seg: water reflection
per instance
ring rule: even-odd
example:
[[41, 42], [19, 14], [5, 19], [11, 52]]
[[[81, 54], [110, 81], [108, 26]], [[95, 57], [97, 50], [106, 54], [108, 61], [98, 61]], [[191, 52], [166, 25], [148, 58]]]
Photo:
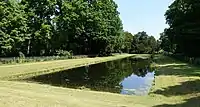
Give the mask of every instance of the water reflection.
[[122, 91], [121, 89], [121, 94], [136, 95], [147, 95], [151, 87], [154, 80], [154, 72], [148, 72], [145, 77], [140, 77], [136, 75], [132, 74], [132, 75], [124, 79], [121, 83], [123, 87]]
[[[50, 74], [38, 76], [37, 77], [29, 78], [28, 80], [49, 84], [56, 86], [59, 86], [71, 88], [82, 89], [82, 88], [89, 89], [97, 91], [103, 91], [116, 93], [127, 94], [132, 94], [141, 95], [140, 93], [141, 93], [147, 94], [149, 89], [150, 86], [151, 88], [152, 81], [148, 80], [151, 76], [152, 79], [155, 75], [150, 71], [154, 71], [149, 68], [149, 62], [148, 60], [136, 61], [133, 60], [129, 58], [129, 59], [118, 60], [99, 64], [83, 67], [69, 70]], [[147, 89], [143, 92], [143, 88]], [[144, 82], [144, 81], [148, 81], [149, 82]]]

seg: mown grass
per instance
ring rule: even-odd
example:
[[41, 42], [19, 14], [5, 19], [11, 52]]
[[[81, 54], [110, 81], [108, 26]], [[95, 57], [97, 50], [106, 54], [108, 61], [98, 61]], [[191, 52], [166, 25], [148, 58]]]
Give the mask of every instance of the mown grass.
[[[158, 69], [156, 73], [155, 81], [155, 85], [152, 90], [151, 95], [161, 99], [167, 99], [165, 100], [167, 101], [162, 104], [155, 105], [154, 107], [200, 107], [200, 67], [181, 62], [172, 58], [163, 56], [157, 56], [158, 60], [156, 60]], [[171, 102], [166, 102], [169, 101]]]
[[[0, 81], [0, 107], [34, 107], [38, 106], [39, 107], [99, 107], [200, 107], [200, 76], [199, 78], [200, 71], [200, 67], [187, 64], [173, 59], [168, 57], [160, 56], [156, 56], [155, 60], [157, 68], [155, 80], [155, 84], [152, 89], [150, 94], [147, 96], [129, 96], [109, 93], [103, 92], [98, 92], [74, 89], [71, 89], [40, 84], [20, 82], [8, 81]], [[119, 58], [119, 56], [115, 56], [115, 58]], [[84, 62], [88, 61], [85, 58]], [[96, 61], [95, 58], [91, 61]], [[43, 65], [48, 65], [48, 63], [46, 64], [44, 63]], [[106, 59], [103, 58], [105, 62]], [[37, 64], [33, 67], [35, 68]]]
[[[55, 87], [47, 85], [31, 83], [19, 82], [0, 80], [0, 107], [28, 107], [26, 106], [33, 107], [61, 107], [105, 107], [103, 106], [110, 107], [125, 107], [134, 105], [137, 107], [141, 107], [141, 104], [134, 104], [138, 100], [132, 101], [133, 96], [126, 96], [115, 94], [108, 93], [79, 90], [64, 88], [59, 87]], [[21, 75], [24, 79], [27, 75], [32, 76], [39, 75], [43, 73], [57, 72], [60, 68], [63, 69], [68, 69], [80, 66], [84, 66], [86, 65], [104, 62], [118, 59], [132, 56], [139, 57], [148, 58], [149, 55], [137, 55], [124, 54], [120, 55], [117, 55], [109, 57], [94, 58], [74, 59], [59, 61], [52, 61], [32, 63], [15, 65], [0, 66], [0, 75], [1, 79], [9, 80], [14, 78], [19, 80], [18, 76]], [[47, 69], [51, 70], [46, 72]], [[51, 69], [57, 69], [54, 71]], [[136, 99], [139, 97], [135, 97]], [[34, 72], [37, 71], [39, 72]]]
[[[72, 68], [84, 66], [99, 63], [114, 60], [128, 57], [133, 56], [138, 57], [138, 55], [128, 54], [123, 54], [121, 55], [116, 55], [108, 57], [104, 57], [86, 58], [77, 59], [59, 60], [51, 61], [39, 62], [22, 64], [12, 65], [6, 65], [0, 66], [0, 79], [8, 80], [15, 79], [21, 79], [39, 75], [44, 74], [56, 72], [63, 70], [72, 69]], [[149, 56], [147, 55], [139, 55], [145, 57], [145, 56]]]
[[141, 103], [147, 102], [151, 103], [151, 99], [147, 100], [148, 98], [147, 96], [142, 98], [137, 96], [126, 96], [122, 95], [103, 92], [86, 91], [84, 90], [72, 89], [57, 87], [50, 86], [31, 83], [16, 82], [10, 81], [0, 81], [0, 107], [52, 107], [146, 107]]

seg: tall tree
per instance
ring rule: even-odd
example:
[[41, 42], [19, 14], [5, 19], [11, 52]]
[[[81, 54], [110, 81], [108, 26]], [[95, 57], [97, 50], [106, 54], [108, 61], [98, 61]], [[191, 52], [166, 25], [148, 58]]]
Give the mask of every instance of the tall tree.
[[165, 14], [167, 22], [168, 23], [170, 27], [168, 30], [168, 31], [167, 35], [171, 43], [176, 46], [179, 51], [180, 52], [186, 54], [184, 55], [193, 56], [199, 56], [200, 54], [200, 49], [199, 44], [200, 46], [200, 40], [199, 36], [200, 32], [199, 33], [200, 27], [200, 19], [199, 21], [200, 15], [200, 10], [199, 12], [200, 6], [200, 1], [198, 0], [175, 0], [169, 7], [169, 8]]
[[123, 42], [124, 46], [124, 52], [130, 53], [131, 49], [132, 49], [133, 35], [132, 34], [128, 32], [124, 32], [124, 44]]
[[53, 55], [59, 50], [71, 51], [72, 50], [74, 54], [95, 54], [108, 55], [114, 52], [120, 52], [122, 48], [123, 44], [122, 37], [123, 39], [122, 24], [121, 20], [119, 17], [119, 13], [117, 10], [117, 4], [112, 0], [47, 0], [6, 0], [0, 2], [0, 37], [0, 55], [9, 56], [18, 56], [18, 52], [22, 52], [26, 55], [38, 56], [45, 55]]
[[55, 15], [56, 7], [56, 0], [22, 0], [22, 4], [26, 6], [25, 10], [26, 14], [28, 17], [28, 24], [30, 27], [29, 31], [31, 34], [30, 38], [27, 43], [28, 47], [30, 48], [30, 52], [29, 51], [26, 53], [31, 53], [33, 55], [41, 55], [48, 54], [50, 50], [50, 41], [54, 32], [53, 31], [53, 19]]
[[146, 32], [142, 31], [143, 32], [138, 32], [138, 33], [134, 35], [132, 43], [132, 52], [135, 53], [141, 53], [139, 54], [144, 53], [152, 53], [156, 51], [157, 43], [156, 39], [152, 36], [149, 36]]
[[76, 53], [78, 54], [83, 53], [93, 53], [98, 54], [96, 53], [107, 54], [113, 52], [114, 44], [115, 44], [117, 39], [121, 34], [122, 28], [122, 24], [117, 10], [117, 6], [114, 1], [110, 0], [108, 1], [100, 0], [89, 2], [90, 1], [80, 0], [74, 0], [72, 1], [67, 1], [63, 2], [63, 6], [61, 8], [61, 12], [62, 12], [58, 19], [59, 19], [57, 26], [61, 28], [59, 28], [61, 36], [61, 38], [66, 38], [60, 43], [64, 43], [69, 42], [68, 46], [64, 46], [67, 48], [72, 50]]
[[3, 56], [13, 56], [14, 54], [18, 54], [18, 52], [23, 51], [23, 47], [24, 41], [28, 38], [29, 34], [27, 32], [28, 28], [27, 24], [26, 15], [24, 11], [23, 12], [24, 6], [20, 5], [16, 0], [8, 0], [6, 1], [1, 1], [0, 4], [0, 54]]

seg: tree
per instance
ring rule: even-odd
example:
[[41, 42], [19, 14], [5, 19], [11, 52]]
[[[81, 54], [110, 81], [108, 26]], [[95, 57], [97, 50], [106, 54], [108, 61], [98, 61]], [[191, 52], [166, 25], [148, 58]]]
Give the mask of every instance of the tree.
[[123, 46], [122, 40], [119, 40], [123, 37], [122, 24], [121, 20], [119, 17], [119, 13], [117, 10], [117, 4], [112, 0], [104, 1], [106, 0], [41, 0], [6, 0], [0, 2], [0, 37], [0, 56], [18, 56], [18, 52], [23, 52], [27, 56], [55, 55], [58, 50], [73, 51], [74, 54], [90, 54], [109, 55], [113, 52], [120, 52]]
[[27, 34], [28, 27], [26, 21], [27, 23], [26, 15], [24, 11], [23, 12], [24, 6], [20, 5], [16, 0], [6, 0], [8, 1], [4, 1], [0, 2], [0, 55], [3, 56], [14, 56], [12, 55], [17, 54], [21, 51], [25, 51], [23, 49], [24, 43], [29, 36], [28, 32]]
[[25, 11], [27, 16], [28, 16], [27, 20], [28, 26], [31, 28], [26, 32], [29, 32], [31, 34], [29, 39], [27, 42], [27, 54], [36, 55], [48, 55], [51, 47], [51, 39], [54, 34], [54, 24], [53, 20], [55, 15], [56, 9], [56, 1], [54, 0], [22, 0], [21, 5], [22, 3], [25, 7]]
[[182, 53], [188, 56], [199, 56], [200, 54], [200, 47], [199, 49], [200, 41], [199, 43], [200, 39], [199, 37], [200, 31], [199, 33], [200, 27], [199, 28], [200, 22], [199, 23], [200, 14], [200, 10], [199, 12], [200, 6], [200, 1], [198, 0], [175, 0], [169, 7], [169, 8], [166, 12], [165, 17], [166, 15], [166, 20], [170, 27], [167, 32], [167, 37], [168, 37], [171, 44], [176, 47], [176, 52]]
[[117, 10], [117, 4], [112, 0], [100, 0], [96, 2], [94, 2], [94, 7], [98, 7], [99, 8], [94, 10], [96, 11], [98, 17], [95, 18], [95, 22], [96, 22], [98, 26], [96, 27], [99, 28], [95, 30], [97, 30], [97, 34], [96, 35], [93, 39], [94, 42], [93, 46], [97, 46], [99, 48], [92, 47], [92, 50], [94, 50], [94, 52], [97, 52], [104, 55], [105, 54], [109, 54], [113, 52], [115, 44], [119, 37], [121, 37], [122, 31], [122, 23], [120, 18], [119, 17], [119, 13]]
[[133, 35], [132, 34], [128, 32], [124, 32], [124, 52], [130, 53], [128, 52], [130, 52], [132, 47]]
[[161, 42], [160, 46], [162, 50], [163, 49], [164, 51], [171, 52], [172, 52], [170, 46], [171, 48], [171, 44], [169, 39], [167, 35], [163, 32], [163, 33], [160, 34], [160, 38], [159, 39]]
[[114, 47], [116, 42], [120, 36], [121, 34], [122, 28], [122, 24], [117, 10], [117, 6], [114, 1], [111, 0], [107, 1], [101, 0], [90, 2], [82, 0], [74, 0], [72, 1], [67, 1], [63, 2], [63, 6], [62, 6], [60, 11], [62, 12], [58, 19], [59, 19], [58, 23], [57, 24], [60, 31], [59, 32], [63, 41], [61, 43], [65, 44], [67, 41], [70, 45], [66, 46], [65, 47], [65, 48], [73, 50], [76, 54], [86, 53], [99, 54], [109, 54], [114, 51]]
[[151, 35], [148, 39], [148, 43], [149, 49], [148, 48], [149, 53], [154, 53], [155, 52], [157, 47], [157, 43], [156, 39], [152, 36]]
[[147, 53], [153, 53], [155, 52], [157, 47], [157, 43], [156, 39], [152, 36], [149, 36], [146, 32], [142, 31], [143, 32], [138, 32], [138, 33], [134, 35], [132, 43], [132, 53], [140, 53], [138, 54]]

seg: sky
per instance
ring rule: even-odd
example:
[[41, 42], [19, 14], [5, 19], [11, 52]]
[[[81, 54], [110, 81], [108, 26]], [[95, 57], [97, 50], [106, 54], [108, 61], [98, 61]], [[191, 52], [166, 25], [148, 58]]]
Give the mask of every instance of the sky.
[[172, 0], [114, 0], [118, 5], [118, 11], [120, 12], [120, 16], [123, 24], [124, 30], [127, 31], [132, 32], [130, 33], [135, 34], [138, 32], [143, 31], [147, 32], [147, 34], [154, 36], [157, 40], [160, 36], [159, 34], [163, 32], [165, 27], [166, 29], [168, 26], [166, 23], [164, 14], [168, 8], [168, 6], [174, 1]]

